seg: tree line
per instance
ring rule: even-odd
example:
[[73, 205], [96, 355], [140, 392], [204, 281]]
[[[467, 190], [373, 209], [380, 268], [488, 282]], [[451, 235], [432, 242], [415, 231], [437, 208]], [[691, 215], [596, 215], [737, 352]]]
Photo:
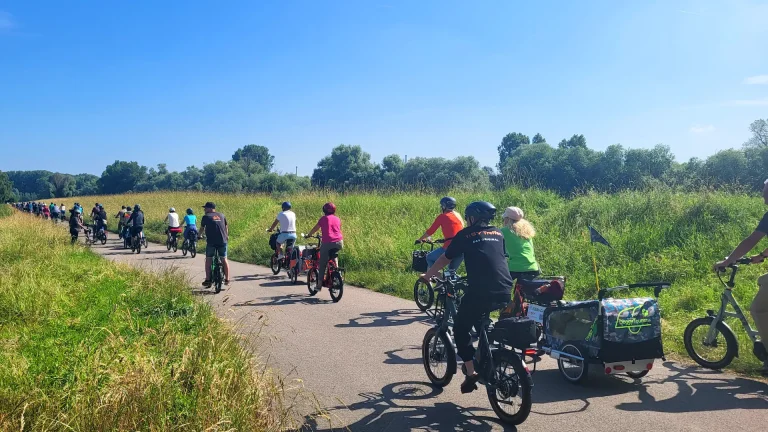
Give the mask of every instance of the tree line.
[[520, 132], [508, 133], [498, 146], [499, 161], [496, 167], [483, 167], [473, 156], [463, 156], [452, 159], [415, 157], [406, 161], [397, 154], [386, 156], [381, 163], [372, 162], [370, 155], [357, 145], [340, 145], [319, 161], [311, 177], [273, 172], [274, 157], [265, 146], [249, 145], [237, 150], [228, 161], [218, 161], [198, 167], [191, 166], [182, 171], [169, 171], [164, 163], [150, 169], [134, 161], [117, 161], [107, 166], [101, 175], [56, 173], [47, 171], [11, 171], [0, 174], [0, 201], [18, 200], [23, 201], [60, 197], [168, 190], [188, 190], [236, 193], [289, 193], [316, 188], [335, 190], [467, 190], [480, 191], [516, 186], [546, 188], [566, 196], [591, 190], [606, 192], [662, 186], [687, 190], [720, 189], [751, 191], [759, 189], [768, 173], [768, 121], [759, 118], [749, 126], [752, 137], [739, 148], [723, 150], [705, 159], [693, 158], [683, 164], [676, 161], [668, 146], [658, 145], [649, 149], [628, 149], [617, 143], [602, 151], [590, 149], [584, 136], [577, 134], [561, 140], [554, 147], [538, 132], [531, 138]]

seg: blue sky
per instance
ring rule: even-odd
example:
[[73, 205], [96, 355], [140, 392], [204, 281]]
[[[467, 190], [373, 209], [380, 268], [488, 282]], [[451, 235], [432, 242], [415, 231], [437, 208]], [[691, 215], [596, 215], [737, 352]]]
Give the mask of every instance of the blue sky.
[[496, 146], [507, 132], [540, 133], [552, 144], [575, 133], [585, 134], [589, 146], [600, 150], [613, 143], [640, 148], [666, 143], [681, 161], [740, 145], [749, 138], [748, 125], [755, 119], [768, 117], [768, 1], [482, 1], [184, 1], [73, 1], [0, 1], [0, 170], [29, 169], [99, 173], [115, 159], [136, 160], [147, 167], [166, 162], [172, 170], [230, 157], [236, 148], [252, 143], [268, 146], [275, 156], [277, 170], [310, 174], [317, 161], [340, 143], [361, 145], [377, 161], [387, 154], [452, 157], [471, 154], [490, 167], [497, 162]]

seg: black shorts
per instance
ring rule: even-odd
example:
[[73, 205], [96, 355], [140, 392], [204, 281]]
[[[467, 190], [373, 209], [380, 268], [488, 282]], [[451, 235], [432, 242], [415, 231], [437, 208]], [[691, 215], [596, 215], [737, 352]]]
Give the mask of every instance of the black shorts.
[[143, 226], [132, 226], [131, 228], [130, 226], [132, 236], [138, 236], [143, 230]]

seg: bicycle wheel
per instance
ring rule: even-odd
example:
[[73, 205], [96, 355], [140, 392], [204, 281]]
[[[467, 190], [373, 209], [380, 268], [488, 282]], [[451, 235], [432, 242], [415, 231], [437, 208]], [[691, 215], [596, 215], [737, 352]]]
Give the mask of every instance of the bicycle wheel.
[[220, 293], [222, 288], [223, 280], [222, 272], [220, 264], [215, 267], [214, 272], [215, 275], [214, 280], [215, 293]]
[[136, 238], [131, 237], [131, 249], [132, 253], [135, 253], [137, 244], [138, 243], [136, 239]]
[[197, 253], [196, 247], [196, 243], [192, 243], [190, 249], [189, 248], [190, 256], [194, 259]]
[[628, 372], [627, 371], [627, 375], [631, 378], [635, 379], [639, 379], [647, 375], [650, 372], [647, 370], [642, 370], [644, 371]]
[[684, 334], [684, 343], [686, 350], [691, 358], [702, 367], [715, 370], [723, 369], [729, 365], [737, 354], [738, 346], [737, 339], [731, 330], [722, 322], [717, 322], [715, 340], [710, 344], [706, 343], [706, 339], [712, 322], [715, 317], [704, 317], [693, 320], [686, 328]]
[[271, 258], [270, 265], [271, 270], [273, 274], [273, 275], [277, 275], [280, 271], [281, 265], [282, 264], [280, 260], [278, 260], [277, 255], [273, 254]]
[[189, 243], [186, 239], [183, 243], [181, 248], [183, 257], [184, 256], [186, 256], [188, 251]]
[[177, 240], [173, 240], [172, 243], [172, 249], [174, 253], [177, 252], [178, 249]]
[[170, 252], [171, 248], [171, 240], [169, 239], [166, 240], [166, 244], [167, 250], [169, 250]]
[[336, 303], [340, 301], [343, 295], [344, 283], [343, 278], [340, 272], [336, 270], [334, 270], [331, 275], [331, 285], [329, 289], [330, 295], [334, 303]]
[[319, 290], [317, 288], [317, 282], [319, 278], [319, 270], [314, 268], [308, 271], [307, 280], [307, 285], [310, 296], [313, 296], [317, 294]]
[[422, 311], [427, 311], [432, 305], [434, 301], [434, 290], [431, 284], [418, 279], [414, 285], [414, 299], [418, 308]]
[[488, 399], [496, 415], [505, 423], [515, 425], [522, 424], [530, 414], [532, 403], [532, 380], [530, 374], [517, 354], [509, 351], [501, 350], [495, 353], [494, 358], [495, 370], [494, 370], [496, 385], [486, 385]]
[[294, 284], [298, 284], [298, 264], [293, 267], [293, 268], [289, 270], [288, 274], [289, 276], [289, 280]]
[[[588, 362], [585, 360], [572, 359], [568, 357], [562, 356], [558, 359], [558, 368], [560, 371], [562, 376], [569, 382], [575, 384], [582, 382], [588, 375]], [[563, 353], [586, 359], [586, 358], [579, 348], [571, 344], [566, 344], [561, 350]]]
[[142, 243], [144, 248], [148, 248], [148, 241], [146, 237], [142, 237], [141, 242]]
[[445, 387], [450, 383], [457, 370], [456, 354], [455, 349], [450, 339], [445, 332], [440, 332], [436, 326], [427, 331], [422, 342], [422, 360], [427, 376], [432, 383], [439, 387]]
[[104, 245], [106, 244], [107, 240], [106, 233], [103, 233], [101, 236], [101, 244]]
[[138, 240], [136, 248], [136, 253], [139, 254], [141, 253], [142, 246], [142, 242]]

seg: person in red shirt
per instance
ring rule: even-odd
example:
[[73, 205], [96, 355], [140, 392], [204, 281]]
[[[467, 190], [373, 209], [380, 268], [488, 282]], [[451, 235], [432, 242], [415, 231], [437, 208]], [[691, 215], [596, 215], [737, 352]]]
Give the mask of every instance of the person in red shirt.
[[[464, 228], [464, 222], [460, 214], [455, 211], [457, 204], [456, 200], [452, 197], [444, 197], [440, 200], [441, 212], [433, 223], [421, 237], [418, 241], [424, 241], [439, 229], [441, 229], [444, 240], [443, 246], [436, 249], [429, 253], [426, 257], [428, 266], [431, 267], [448, 248], [452, 239], [458, 232]], [[449, 269], [454, 271], [458, 269], [463, 260], [463, 255], [459, 255], [450, 262]]]

